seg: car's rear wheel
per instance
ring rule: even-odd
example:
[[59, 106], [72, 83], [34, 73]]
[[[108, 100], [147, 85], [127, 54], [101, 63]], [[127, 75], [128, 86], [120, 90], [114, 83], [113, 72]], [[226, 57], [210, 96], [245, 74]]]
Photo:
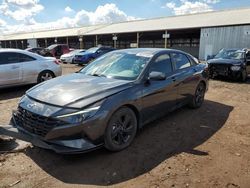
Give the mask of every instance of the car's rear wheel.
[[119, 109], [111, 116], [105, 132], [104, 139], [105, 148], [111, 151], [120, 151], [124, 149], [130, 145], [134, 139], [136, 135], [137, 129], [137, 119], [135, 113], [130, 108], [126, 107], [123, 107]]
[[202, 103], [203, 105], [206, 89], [205, 84], [201, 82], [200, 82], [197, 87], [195, 93], [195, 94], [192, 99], [192, 100], [189, 105], [192, 108], [197, 108], [201, 107]]
[[50, 71], [46, 70], [47, 71], [42, 71], [38, 76], [37, 82], [40, 83], [51, 79], [55, 77], [54, 73]]

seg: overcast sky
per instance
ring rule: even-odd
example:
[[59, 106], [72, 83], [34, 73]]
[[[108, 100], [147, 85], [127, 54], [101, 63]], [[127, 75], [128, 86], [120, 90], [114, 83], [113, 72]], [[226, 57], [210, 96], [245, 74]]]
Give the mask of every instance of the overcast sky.
[[108, 0], [39, 0], [0, 0], [0, 34], [31, 31], [60, 28], [74, 27], [88, 25], [110, 23], [133, 20], [166, 16], [186, 14], [208, 11], [237, 8], [250, 7], [250, 0]]

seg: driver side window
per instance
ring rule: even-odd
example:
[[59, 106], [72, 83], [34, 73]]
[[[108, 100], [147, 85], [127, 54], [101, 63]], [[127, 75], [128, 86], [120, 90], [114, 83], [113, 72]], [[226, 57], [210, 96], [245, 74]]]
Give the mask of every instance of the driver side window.
[[162, 72], [166, 74], [168, 74], [172, 72], [173, 71], [170, 55], [168, 54], [164, 54], [159, 56], [155, 59], [155, 62], [151, 65], [150, 72], [154, 72], [152, 71], [158, 72]]

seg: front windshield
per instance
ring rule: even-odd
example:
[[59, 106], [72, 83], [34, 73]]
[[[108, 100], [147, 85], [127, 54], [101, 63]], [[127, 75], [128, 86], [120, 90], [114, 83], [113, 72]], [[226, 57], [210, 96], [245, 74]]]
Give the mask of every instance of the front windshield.
[[244, 57], [244, 53], [242, 51], [236, 50], [227, 50], [223, 49], [214, 57], [217, 59], [238, 59], [236, 60], [243, 59]]
[[94, 47], [89, 49], [85, 52], [91, 53], [95, 53], [99, 48], [98, 47]]
[[96, 60], [83, 69], [82, 69], [81, 73], [86, 74], [84, 75], [100, 76], [124, 80], [135, 80], [140, 74], [145, 66], [149, 61], [151, 57], [149, 56], [144, 56], [140, 54], [131, 53], [123, 52], [112, 52], [107, 54]]

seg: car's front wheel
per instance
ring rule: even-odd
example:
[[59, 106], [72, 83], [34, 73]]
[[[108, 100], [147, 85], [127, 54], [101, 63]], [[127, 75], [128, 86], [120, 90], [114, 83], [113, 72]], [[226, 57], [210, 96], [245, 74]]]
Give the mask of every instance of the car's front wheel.
[[241, 74], [241, 77], [240, 78], [242, 82], [246, 82], [247, 78], [247, 71], [245, 70], [243, 70]]
[[202, 103], [203, 105], [206, 89], [206, 87], [204, 83], [200, 82], [197, 87], [195, 93], [195, 94], [192, 99], [192, 100], [189, 105], [192, 108], [197, 108], [201, 107]]
[[135, 113], [130, 108], [126, 107], [121, 107], [123, 108], [118, 109], [111, 117], [109, 121], [105, 132], [104, 139], [105, 148], [111, 151], [120, 151], [124, 149], [129, 146], [132, 142], [136, 135], [137, 129], [137, 119]]
[[50, 71], [46, 70], [44, 71], [43, 71], [38, 75], [37, 82], [40, 83], [51, 79], [55, 77], [54, 73]]

